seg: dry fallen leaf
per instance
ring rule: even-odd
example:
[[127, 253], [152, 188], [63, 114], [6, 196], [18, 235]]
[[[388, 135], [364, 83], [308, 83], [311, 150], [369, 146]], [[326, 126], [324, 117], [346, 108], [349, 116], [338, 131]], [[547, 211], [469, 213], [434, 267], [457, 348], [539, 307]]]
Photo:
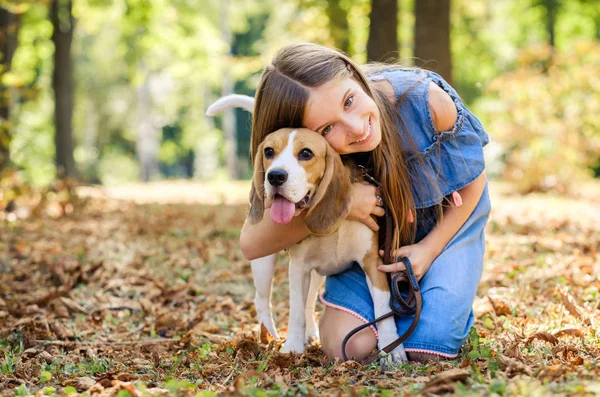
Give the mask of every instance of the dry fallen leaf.
[[421, 393], [425, 394], [430, 393], [435, 394], [450, 393], [454, 391], [454, 383], [459, 382], [464, 383], [469, 377], [469, 369], [454, 368], [438, 374], [423, 387]]
[[274, 339], [274, 338], [267, 329], [264, 324], [261, 323], [260, 332], [260, 342], [263, 344], [267, 344], [271, 343]]
[[[42, 214], [7, 229], [0, 222], [0, 264], [8, 271], [0, 271], [0, 328], [5, 329], [0, 355], [4, 371], [15, 363], [13, 374], [0, 376], [0, 390], [12, 390], [21, 384], [38, 385], [43, 368], [53, 372], [47, 385], [61, 388], [85, 374], [97, 381], [89, 390], [99, 397], [114, 396], [124, 389], [142, 396], [138, 381], [160, 396], [174, 394], [164, 388], [167, 379], [182, 383], [192, 379], [197, 388], [188, 395], [210, 390], [220, 395], [236, 395], [235, 379], [260, 393], [278, 388], [278, 394], [333, 396], [353, 391], [359, 395], [387, 389], [396, 395], [410, 395], [416, 384], [426, 384], [426, 394], [457, 392], [457, 382], [467, 382], [470, 392], [490, 392], [499, 381], [506, 395], [520, 395], [522, 384], [542, 395], [566, 394], [576, 390], [592, 395], [589, 385], [600, 377], [600, 369], [592, 358], [600, 356], [597, 323], [600, 263], [589, 256], [592, 247], [600, 245], [600, 232], [584, 222], [600, 218], [599, 194], [594, 195], [594, 206], [575, 200], [535, 196], [516, 196], [509, 192], [496, 196], [486, 236], [486, 263], [474, 306], [476, 335], [455, 360], [421, 365], [410, 364], [387, 370], [354, 362], [330, 364], [318, 343], [308, 346], [304, 354], [280, 354], [282, 341], [272, 341], [264, 331], [256, 336], [256, 314], [251, 303], [254, 296], [251, 267], [239, 250], [239, 232], [247, 213], [247, 191], [239, 205], [172, 204], [139, 204], [127, 199], [93, 198], [66, 218], [53, 219]], [[287, 266], [276, 266], [273, 288], [273, 312], [277, 315], [282, 337], [286, 338], [289, 309]], [[159, 196], [173, 191], [150, 184], [136, 187], [135, 196], [154, 188]], [[459, 367], [465, 371], [454, 375], [449, 370]], [[578, 211], [590, 216], [572, 217]], [[255, 370], [259, 375], [242, 378]]]
[[530, 344], [533, 340], [537, 339], [546, 341], [552, 344], [553, 345], [555, 345], [559, 343], [558, 339], [553, 335], [547, 332], [538, 332], [533, 334], [527, 339], [525, 343], [526, 345]]
[[562, 299], [563, 306], [567, 309], [570, 314], [578, 319], [582, 318], [581, 314], [578, 308], [574, 298], [567, 292], [566, 288], [557, 288], [560, 295]]

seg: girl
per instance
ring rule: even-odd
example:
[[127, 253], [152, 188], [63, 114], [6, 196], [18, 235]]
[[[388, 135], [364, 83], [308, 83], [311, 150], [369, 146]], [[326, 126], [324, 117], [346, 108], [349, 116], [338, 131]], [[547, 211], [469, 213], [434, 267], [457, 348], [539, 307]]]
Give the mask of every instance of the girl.
[[[490, 210], [482, 149], [489, 139], [481, 124], [467, 109], [454, 89], [435, 73], [418, 69], [407, 69], [396, 66], [367, 65], [364, 71], [347, 56], [335, 50], [309, 43], [301, 43], [282, 48], [264, 71], [257, 91], [252, 126], [251, 151], [252, 157], [266, 135], [283, 127], [307, 127], [322, 135], [340, 155], [351, 156], [369, 169], [381, 184], [381, 191], [365, 183], [354, 183], [349, 219], [363, 222], [374, 230], [379, 230], [373, 216], [384, 216], [383, 201], [388, 204], [397, 226], [394, 239], [395, 257], [406, 256], [411, 261], [422, 292], [423, 306], [420, 320], [414, 332], [404, 343], [409, 359], [416, 361], [456, 357], [475, 319], [471, 308], [482, 272], [484, 251], [484, 229]], [[355, 265], [343, 273], [328, 277], [321, 300], [326, 306], [319, 325], [322, 348], [331, 359], [340, 358], [343, 338], [355, 327], [374, 319], [373, 305], [362, 269]], [[286, 225], [275, 224], [267, 214], [256, 225], [244, 224], [240, 239], [241, 249], [246, 258], [253, 259], [275, 253], [300, 241], [310, 234], [301, 215]], [[367, 328], [351, 338], [346, 347], [348, 356], [360, 360], [370, 354], [377, 344], [375, 329]], [[412, 317], [396, 318], [399, 335], [403, 334], [410, 325]], [[380, 266], [382, 272], [395, 272], [405, 269], [401, 262]]]

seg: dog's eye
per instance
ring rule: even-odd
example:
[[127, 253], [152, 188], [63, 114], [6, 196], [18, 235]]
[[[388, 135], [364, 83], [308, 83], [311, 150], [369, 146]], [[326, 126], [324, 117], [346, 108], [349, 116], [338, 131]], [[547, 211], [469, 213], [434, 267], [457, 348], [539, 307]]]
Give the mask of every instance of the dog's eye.
[[314, 157], [313, 152], [309, 149], [305, 148], [300, 151], [298, 156], [299, 160], [309, 160], [313, 158]]
[[264, 155], [267, 159], [271, 159], [275, 154], [274, 148], [268, 147], [264, 149]]

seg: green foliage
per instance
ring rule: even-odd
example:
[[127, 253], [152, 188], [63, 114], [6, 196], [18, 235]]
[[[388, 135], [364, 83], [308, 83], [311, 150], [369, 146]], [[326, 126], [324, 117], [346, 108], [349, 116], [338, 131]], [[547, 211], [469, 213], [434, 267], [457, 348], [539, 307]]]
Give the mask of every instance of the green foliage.
[[16, 390], [15, 388], [14, 395], [17, 396], [29, 396], [30, 394], [30, 393], [25, 384], [21, 384]]
[[505, 163], [503, 178], [515, 182], [522, 192], [551, 190], [566, 191], [575, 183], [590, 176], [594, 167], [598, 167], [598, 155], [600, 151], [600, 121], [597, 116], [600, 111], [600, 43], [581, 40], [568, 49], [552, 52], [549, 46], [534, 46], [525, 48], [519, 55], [515, 70], [498, 77], [491, 82], [486, 97], [481, 99], [478, 108], [488, 130], [495, 140], [503, 146]]
[[52, 25], [47, 19], [47, 7], [42, 4], [31, 4], [21, 18], [21, 25], [19, 31], [19, 45], [13, 59], [11, 70], [8, 78], [13, 86], [19, 87], [17, 92], [19, 100], [13, 105], [13, 139], [11, 143], [11, 161], [16, 165], [24, 170], [24, 176], [27, 182], [36, 185], [46, 185], [55, 178], [55, 170], [53, 164], [54, 150], [52, 116], [51, 81], [52, 59], [53, 49], [50, 38], [52, 34]]
[[106, 152], [99, 162], [98, 167], [98, 176], [101, 182], [108, 186], [115, 185], [136, 179], [139, 173], [139, 169], [138, 164], [132, 155], [118, 151], [112, 148], [108, 148]]
[[[332, 31], [330, 7], [333, 3], [346, 15], [350, 29], [347, 33], [350, 55], [359, 62], [364, 62], [369, 23], [370, 0], [231, 0], [226, 11], [227, 2], [208, 0], [200, 3], [181, 0], [84, 0], [74, 2], [73, 12], [77, 21], [72, 50], [75, 78], [75, 105], [73, 121], [76, 146], [74, 155], [81, 173], [87, 181], [114, 184], [137, 179], [140, 174], [136, 156], [138, 136], [142, 121], [150, 120], [156, 137], [157, 153], [162, 176], [215, 178], [223, 175], [225, 141], [219, 119], [205, 118], [204, 109], [221, 93], [224, 71], [232, 76], [236, 92], [252, 95], [263, 69], [278, 48], [293, 41], [311, 41], [335, 47], [340, 33]], [[555, 28], [557, 56], [597, 63], [597, 59], [584, 59], [581, 53], [573, 54], [575, 39], [600, 40], [600, 9], [594, 1], [535, 0], [492, 2], [485, 0], [455, 0], [452, 7], [452, 46], [455, 86], [468, 105], [476, 102], [496, 140], [503, 143], [508, 162], [505, 176], [518, 179], [516, 167], [529, 166], [525, 159], [515, 161], [516, 154], [528, 152], [532, 161], [544, 157], [543, 162], [565, 161], [579, 173], [594, 166], [593, 144], [587, 148], [582, 159], [573, 159], [579, 150], [572, 142], [576, 133], [552, 132], [574, 149], [556, 158], [550, 139], [538, 139], [528, 132], [511, 143], [504, 141], [504, 130], [519, 131], [523, 121], [513, 113], [503, 111], [503, 107], [515, 100], [504, 90], [497, 90], [504, 82], [523, 80], [528, 86], [530, 73], [539, 84], [546, 84], [536, 68], [545, 62], [541, 51], [528, 66], [521, 55], [548, 42], [546, 13], [551, 7], [556, 16]], [[12, 91], [12, 121], [3, 125], [11, 130], [7, 135], [0, 127], [0, 140], [5, 145], [10, 142], [11, 162], [22, 170], [27, 183], [45, 186], [55, 178], [52, 73], [52, 26], [48, 19], [48, 1], [4, 1], [2, 6], [22, 14], [18, 47], [9, 73], [0, 73], [2, 80]], [[574, 90], [573, 103], [588, 98], [582, 85], [587, 75], [597, 70], [559, 60], [551, 60], [559, 68], [547, 70], [552, 78], [576, 77], [578, 83], [550, 81], [549, 95], [567, 96]], [[565, 125], [564, 112], [593, 114], [593, 102], [579, 105], [576, 111], [562, 99], [546, 108], [530, 93], [525, 98], [528, 117], [545, 116], [544, 128], [554, 129], [556, 123]], [[404, 64], [411, 64], [414, 0], [400, 0], [399, 15], [400, 54]], [[248, 155], [250, 124], [247, 112], [237, 111], [238, 154], [241, 174], [247, 178], [251, 173]], [[549, 178], [539, 183], [524, 182], [523, 190], [547, 189], [552, 184], [559, 185], [563, 177], [527, 169], [528, 180]], [[572, 130], [590, 131], [598, 125], [588, 117], [582, 126], [575, 126]], [[232, 42], [226, 43], [223, 23], [231, 30]], [[580, 132], [581, 140], [590, 139], [586, 132]]]

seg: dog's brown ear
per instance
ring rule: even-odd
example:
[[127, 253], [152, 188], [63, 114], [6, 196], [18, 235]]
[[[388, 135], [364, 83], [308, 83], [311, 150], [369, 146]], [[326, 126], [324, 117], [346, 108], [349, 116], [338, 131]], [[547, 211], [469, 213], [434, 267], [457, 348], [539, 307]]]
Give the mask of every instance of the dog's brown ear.
[[255, 224], [262, 220], [264, 213], [264, 179], [265, 175], [263, 164], [263, 147], [262, 143], [259, 147], [255, 156], [253, 179], [252, 185], [249, 197], [250, 205], [250, 210], [248, 216], [248, 220], [251, 224]]
[[324, 175], [311, 201], [312, 202], [305, 221], [308, 228], [312, 233], [318, 236], [326, 235], [332, 233], [339, 225], [349, 212], [351, 201], [351, 184], [349, 176], [343, 164], [339, 155], [327, 144], [326, 163], [326, 167]]

